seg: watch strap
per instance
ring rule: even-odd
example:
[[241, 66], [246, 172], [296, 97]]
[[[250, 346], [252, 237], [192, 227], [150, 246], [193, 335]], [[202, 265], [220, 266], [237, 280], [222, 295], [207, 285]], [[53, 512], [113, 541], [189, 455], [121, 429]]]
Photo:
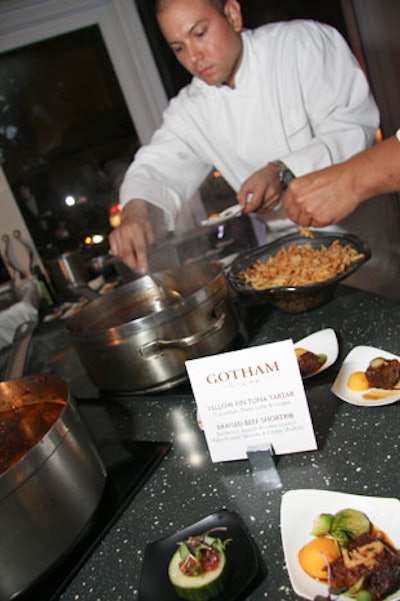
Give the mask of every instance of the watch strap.
[[282, 191], [286, 190], [289, 184], [295, 177], [293, 173], [283, 161], [279, 160], [275, 160], [275, 161], [270, 162], [278, 167], [278, 176]]

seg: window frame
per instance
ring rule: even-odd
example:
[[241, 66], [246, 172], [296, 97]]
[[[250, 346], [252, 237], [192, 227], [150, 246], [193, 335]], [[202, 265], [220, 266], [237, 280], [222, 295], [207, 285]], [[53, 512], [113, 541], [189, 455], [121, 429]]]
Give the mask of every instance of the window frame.
[[[167, 105], [167, 96], [149, 44], [134, 0], [62, 0], [3, 0], [0, 4], [0, 53], [5, 52], [53, 37], [95, 25], [99, 27], [129, 112], [141, 144], [147, 143], [161, 122], [163, 111]], [[0, 221], [0, 237], [17, 229], [30, 241], [37, 259], [41, 263], [40, 258], [14, 198], [3, 169], [0, 164], [0, 192], [1, 198]], [[0, 253], [4, 250], [1, 246]]]

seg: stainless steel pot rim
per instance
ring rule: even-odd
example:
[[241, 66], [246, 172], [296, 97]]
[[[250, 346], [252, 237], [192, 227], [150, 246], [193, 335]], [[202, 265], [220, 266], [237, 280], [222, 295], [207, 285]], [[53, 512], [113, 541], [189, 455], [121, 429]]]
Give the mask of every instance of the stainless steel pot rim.
[[193, 310], [210, 301], [210, 295], [207, 290], [203, 289], [192, 296], [185, 299], [184, 304], [177, 304], [151, 314], [136, 318], [126, 322], [112, 326], [101, 328], [96, 327], [96, 322], [92, 326], [87, 323], [86, 317], [97, 309], [97, 302], [102, 299], [95, 300], [85, 307], [82, 308], [78, 314], [71, 317], [66, 321], [66, 326], [71, 332], [75, 339], [86, 338], [89, 336], [93, 338], [99, 337], [99, 339], [110, 336], [112, 332], [125, 335], [129, 335], [149, 330], [162, 325], [175, 319], [182, 318]]
[[113, 311], [118, 299], [128, 297], [130, 292], [135, 290], [137, 281], [131, 282], [113, 290], [105, 296], [95, 299], [66, 321], [66, 326], [71, 332], [75, 339], [87, 338], [88, 336], [92, 339], [109, 337], [111, 332], [125, 335], [129, 335], [155, 328], [173, 320], [182, 318], [195, 309], [213, 299], [218, 298], [219, 293], [227, 294], [228, 285], [224, 275], [219, 267], [212, 266], [210, 280], [188, 296], [184, 297], [183, 302], [177, 302], [168, 306], [164, 309], [160, 310], [114, 325], [107, 325], [100, 328], [93, 315], [99, 315], [101, 309], [105, 310], [109, 308]]
[[[29, 449], [29, 451], [0, 475], [0, 504], [10, 494], [24, 484], [33, 475], [46, 464], [64, 441], [71, 431], [73, 424], [76, 420], [76, 407], [72, 398], [69, 395], [65, 400], [66, 402], [57, 419], [37, 443]], [[27, 376], [18, 380], [20, 381], [30, 381], [34, 376]], [[51, 382], [57, 381], [63, 383], [61, 378], [50, 377]]]

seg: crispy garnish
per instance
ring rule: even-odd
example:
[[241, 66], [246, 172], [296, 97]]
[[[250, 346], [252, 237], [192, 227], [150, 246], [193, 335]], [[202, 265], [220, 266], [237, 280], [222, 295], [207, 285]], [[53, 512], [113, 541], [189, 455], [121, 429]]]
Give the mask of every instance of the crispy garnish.
[[304, 227], [300, 226], [298, 228], [299, 233], [304, 236], [311, 239], [315, 239], [315, 235], [310, 231], [308, 227]]
[[352, 550], [342, 549], [342, 555], [346, 569], [353, 569], [362, 565], [366, 566], [369, 569], [373, 569], [377, 562], [377, 556], [384, 552], [384, 546], [382, 542], [378, 540], [375, 540]]
[[264, 290], [268, 288], [283, 286], [305, 286], [331, 279], [344, 272], [356, 261], [363, 259], [364, 255], [349, 245], [342, 245], [339, 240], [335, 240], [329, 247], [323, 245], [319, 248], [313, 248], [310, 242], [303, 245], [292, 244], [288, 247], [282, 248], [265, 262], [258, 260], [252, 265], [237, 275], [250, 285], [256, 290]]

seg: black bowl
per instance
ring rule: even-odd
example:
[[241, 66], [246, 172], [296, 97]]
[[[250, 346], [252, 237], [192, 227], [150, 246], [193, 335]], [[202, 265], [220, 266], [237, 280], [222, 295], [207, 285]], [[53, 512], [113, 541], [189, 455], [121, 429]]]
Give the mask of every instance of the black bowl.
[[[311, 231], [315, 238], [308, 238], [298, 232], [279, 238], [272, 242], [242, 254], [234, 261], [227, 277], [230, 285], [237, 294], [256, 304], [268, 302], [282, 310], [289, 313], [300, 313], [317, 307], [331, 299], [338, 284], [353, 273], [371, 257], [371, 252], [367, 245], [356, 236], [348, 233]], [[262, 290], [256, 290], [238, 275], [259, 260], [264, 262], [274, 255], [283, 247], [288, 247], [295, 243], [299, 246], [310, 244], [314, 248], [318, 249], [324, 246], [329, 247], [337, 239], [343, 246], [348, 245], [364, 256], [352, 263], [349, 268], [333, 278], [309, 285], [299, 286], [283, 286], [267, 288]]]

